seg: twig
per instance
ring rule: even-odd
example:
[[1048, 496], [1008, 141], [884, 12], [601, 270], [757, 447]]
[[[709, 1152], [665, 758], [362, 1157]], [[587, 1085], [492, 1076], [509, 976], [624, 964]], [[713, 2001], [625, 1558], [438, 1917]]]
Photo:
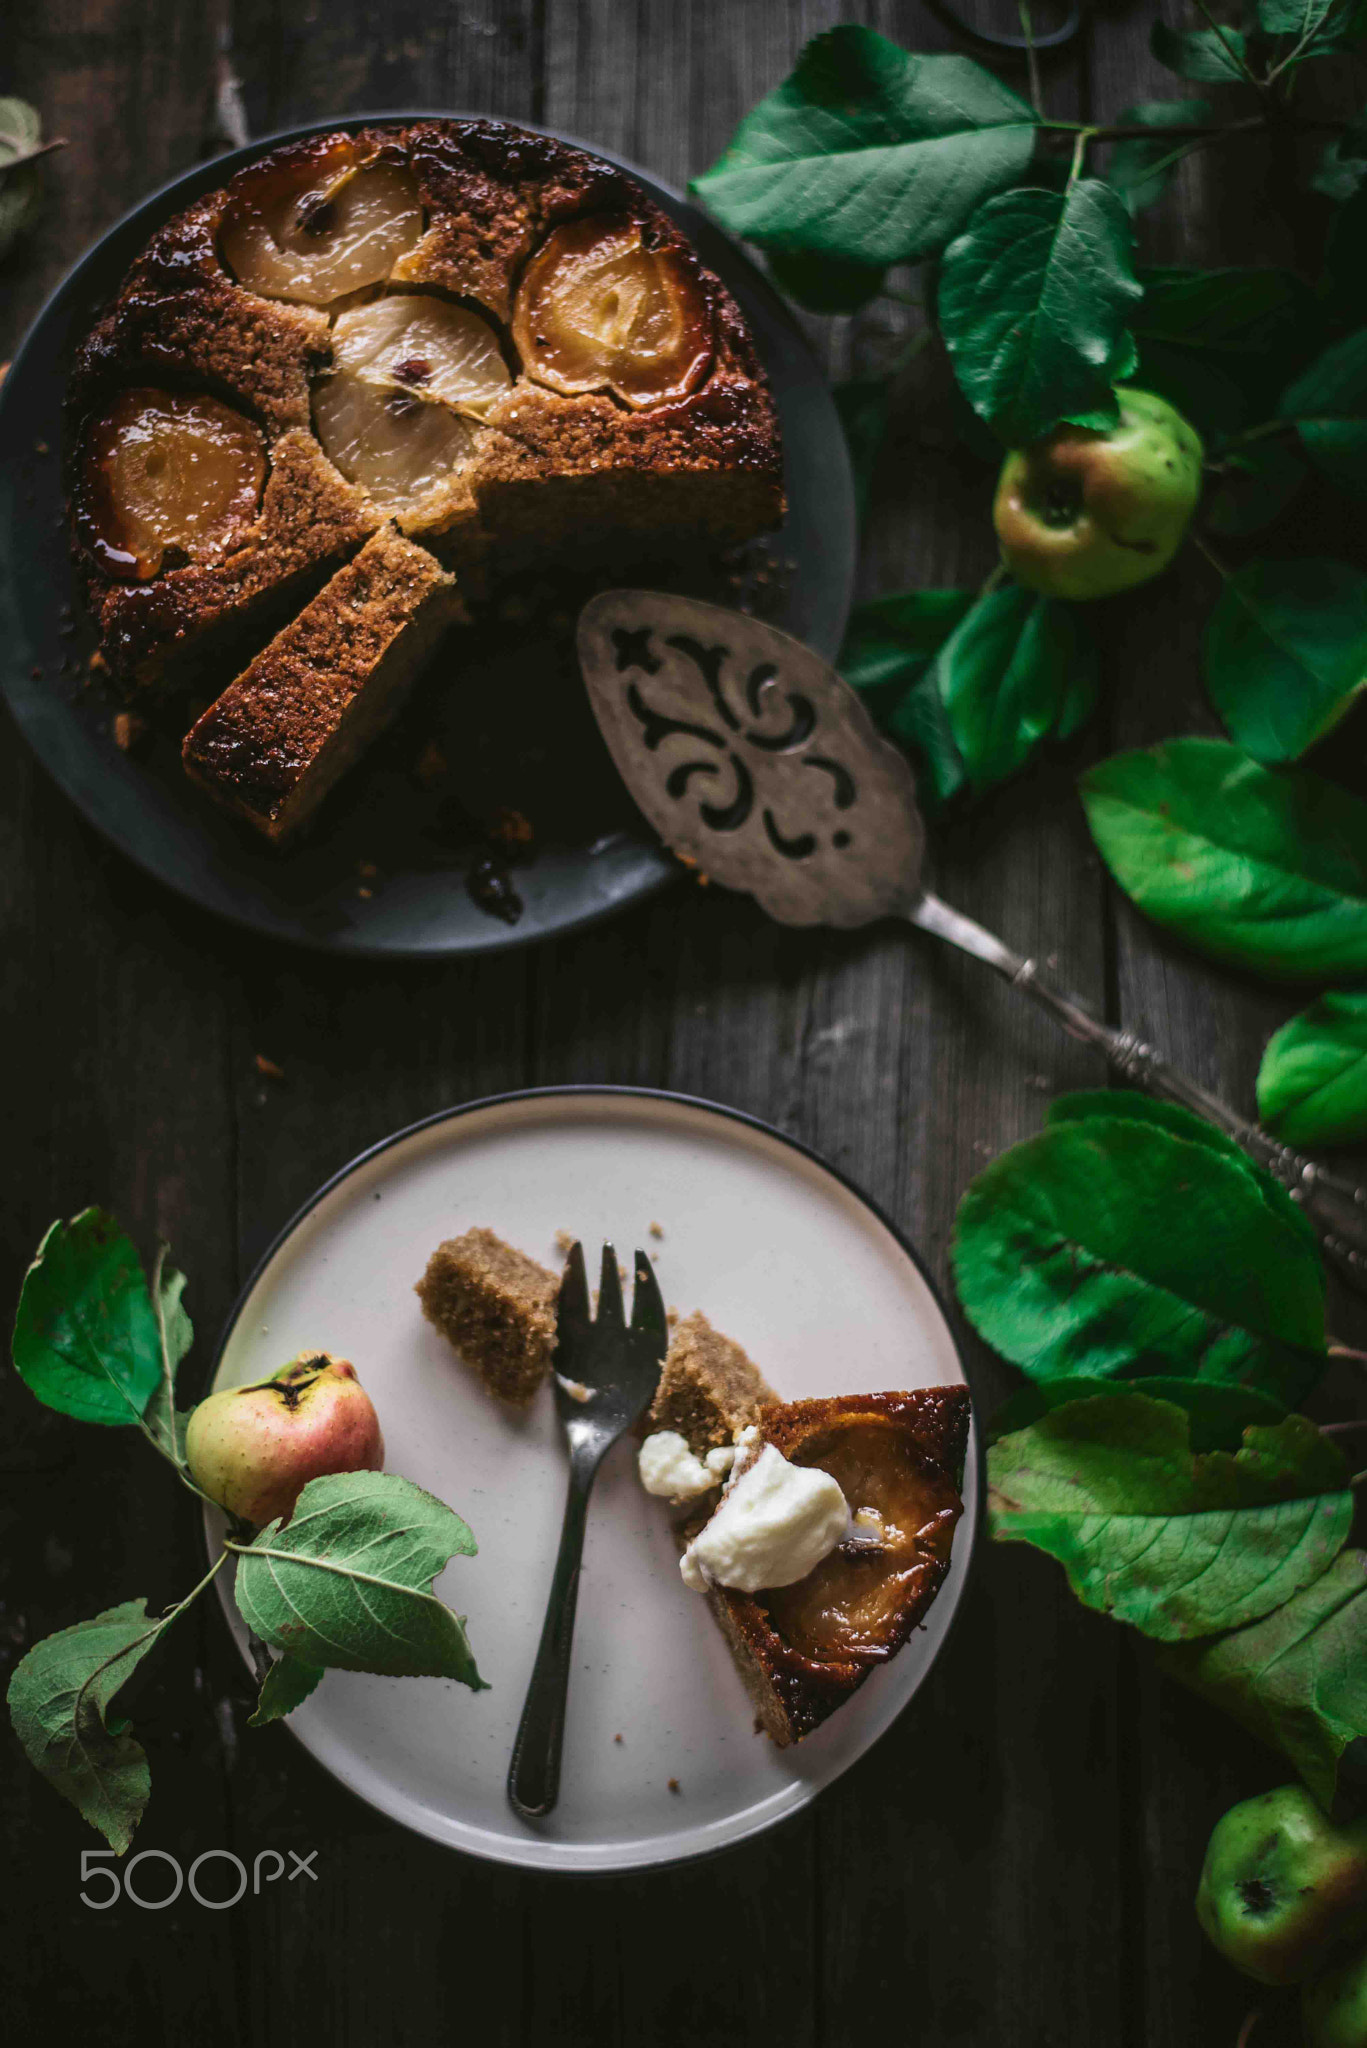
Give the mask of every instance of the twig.
[[1043, 113], [1042, 91], [1037, 52], [1034, 40], [1030, 10], [1026, 0], [1018, 0], [1018, 14], [1025, 39], [1030, 98], [1036, 114], [1042, 117]]
[[[0, 173], [7, 172], [34, 161], [53, 151], [69, 146], [67, 139], [63, 137], [58, 137], [19, 151], [14, 155], [0, 162]], [[0, 136], [0, 143], [10, 141], [8, 137]]]
[[1262, 2016], [1261, 2008], [1255, 2008], [1246, 2015], [1237, 2040], [1236, 2048], [1247, 2048], [1254, 2031]]
[[1084, 127], [1077, 133], [1071, 160], [1066, 189], [1070, 191], [1077, 180], [1083, 167], [1087, 145], [1095, 138], [1095, 130]]
[[[1089, 127], [1094, 139], [1105, 142], [1124, 140], [1161, 139], [1168, 136], [1219, 138], [1263, 130], [1273, 125], [1266, 114], [1260, 113], [1227, 123], [1103, 124]], [[1333, 117], [1281, 113], [1277, 125], [1299, 130], [1344, 132], [1349, 124], [1345, 120]], [[1045, 134], [1074, 134], [1087, 124], [1062, 120], [1045, 119], [1037, 124]]]
[[1329, 1436], [1346, 1435], [1367, 1430], [1367, 1417], [1319, 1424], [1319, 1432]]

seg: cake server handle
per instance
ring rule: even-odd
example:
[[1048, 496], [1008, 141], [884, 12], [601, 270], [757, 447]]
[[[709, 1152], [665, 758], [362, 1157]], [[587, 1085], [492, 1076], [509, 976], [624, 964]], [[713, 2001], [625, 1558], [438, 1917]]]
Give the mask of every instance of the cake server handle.
[[571, 1656], [588, 1505], [599, 1457], [572, 1451], [568, 1492], [558, 1553], [541, 1638], [511, 1758], [506, 1790], [511, 1807], [525, 1820], [541, 1819], [555, 1807], [558, 1799]]
[[1053, 988], [1040, 975], [1036, 961], [1016, 953], [990, 932], [927, 891], [906, 909], [909, 921], [982, 961], [1052, 1017], [1070, 1035], [1097, 1048], [1121, 1074], [1148, 1091], [1182, 1106], [1214, 1123], [1280, 1181], [1314, 1226], [1325, 1252], [1359, 1291], [1367, 1292], [1367, 1188], [1330, 1171], [1281, 1142], [1175, 1068], [1134, 1033], [1112, 1028], [1076, 999]]

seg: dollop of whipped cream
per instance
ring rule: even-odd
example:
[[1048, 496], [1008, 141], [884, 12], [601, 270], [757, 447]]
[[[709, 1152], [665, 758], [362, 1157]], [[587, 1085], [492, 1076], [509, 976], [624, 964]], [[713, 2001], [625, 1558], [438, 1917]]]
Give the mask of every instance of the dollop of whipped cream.
[[688, 1587], [702, 1592], [715, 1584], [746, 1592], [792, 1584], [806, 1577], [850, 1533], [850, 1508], [836, 1479], [821, 1470], [792, 1464], [771, 1444], [760, 1445], [760, 1431], [752, 1427], [738, 1436], [735, 1464], [716, 1512], [686, 1549], [680, 1561], [681, 1574]]
[[638, 1470], [642, 1485], [649, 1494], [679, 1503], [697, 1498], [720, 1485], [736, 1454], [732, 1446], [719, 1447], [709, 1451], [704, 1459], [698, 1459], [680, 1432], [664, 1429], [645, 1437], [638, 1454]]

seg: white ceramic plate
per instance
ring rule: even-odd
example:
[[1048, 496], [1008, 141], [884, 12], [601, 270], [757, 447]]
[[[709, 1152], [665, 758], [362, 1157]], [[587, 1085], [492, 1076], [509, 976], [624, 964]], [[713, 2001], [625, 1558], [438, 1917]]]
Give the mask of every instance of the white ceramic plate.
[[[250, 1382], [307, 1346], [352, 1358], [382, 1417], [388, 1465], [453, 1505], [476, 1533], [479, 1557], [452, 1561], [436, 1591], [463, 1615], [488, 1690], [476, 1695], [451, 1682], [330, 1673], [287, 1723], [316, 1759], [370, 1804], [422, 1834], [496, 1861], [581, 1873], [661, 1864], [729, 1845], [794, 1813], [859, 1757], [910, 1702], [942, 1645], [963, 1591], [976, 1532], [980, 1477], [973, 1443], [950, 1573], [922, 1631], [827, 1724], [788, 1752], [755, 1733], [748, 1699], [703, 1599], [683, 1586], [665, 1510], [641, 1491], [629, 1441], [610, 1452], [595, 1487], [580, 1591], [560, 1805], [546, 1821], [527, 1825], [505, 1803], [505, 1776], [543, 1618], [563, 1507], [566, 1454], [549, 1392], [518, 1415], [493, 1400], [422, 1316], [412, 1288], [439, 1240], [483, 1224], [549, 1265], [560, 1229], [581, 1236], [592, 1267], [601, 1240], [612, 1241], [628, 1270], [637, 1245], [651, 1251], [667, 1304], [685, 1314], [697, 1307], [746, 1349], [786, 1398], [963, 1382], [963, 1368], [940, 1304], [913, 1254], [862, 1196], [793, 1142], [736, 1114], [685, 1099], [633, 1091], [569, 1089], [507, 1097], [438, 1116], [365, 1155], [319, 1193], [266, 1257], [229, 1323], [213, 1385]], [[241, 1623], [220, 1581], [227, 1617], [246, 1653]]]

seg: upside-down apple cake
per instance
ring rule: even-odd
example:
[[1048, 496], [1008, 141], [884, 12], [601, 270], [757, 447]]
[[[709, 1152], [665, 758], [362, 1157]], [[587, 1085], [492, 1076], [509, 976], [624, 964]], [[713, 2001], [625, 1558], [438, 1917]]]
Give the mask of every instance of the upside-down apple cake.
[[[742, 542], [782, 517], [781, 451], [774, 403], [739, 308], [676, 227], [628, 174], [567, 144], [493, 121], [429, 121], [312, 138], [272, 150], [157, 231], [78, 353], [69, 389], [66, 469], [73, 541], [116, 686], [147, 701], [222, 690], [186, 741], [186, 764], [200, 786], [274, 840], [288, 837], [398, 704], [445, 619], [529, 562]], [[275, 779], [263, 797], [261, 761]]]

